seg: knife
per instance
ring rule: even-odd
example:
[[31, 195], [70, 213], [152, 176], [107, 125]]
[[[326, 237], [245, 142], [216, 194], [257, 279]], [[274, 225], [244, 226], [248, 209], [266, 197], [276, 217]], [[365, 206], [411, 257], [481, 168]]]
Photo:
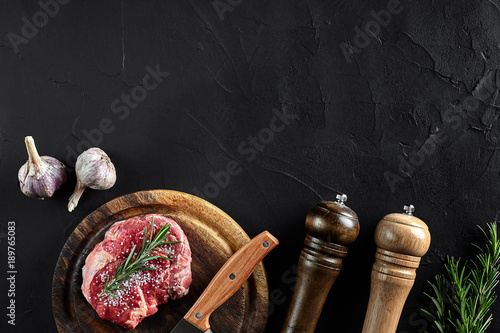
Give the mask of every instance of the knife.
[[215, 310], [232, 296], [244, 283], [249, 277], [259, 262], [273, 249], [280, 243], [270, 232], [265, 231], [256, 236], [231, 256], [228, 261], [224, 264], [192, 307], [171, 332], [172, 333], [211, 333], [209, 319], [211, 314]]

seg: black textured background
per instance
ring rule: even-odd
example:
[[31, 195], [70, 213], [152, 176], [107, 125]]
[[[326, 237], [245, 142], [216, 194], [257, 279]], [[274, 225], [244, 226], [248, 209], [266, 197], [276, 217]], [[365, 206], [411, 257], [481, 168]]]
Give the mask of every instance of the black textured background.
[[[273, 300], [267, 332], [278, 332], [285, 317], [293, 285], [293, 268], [302, 245], [304, 218], [308, 210], [321, 200], [334, 200], [337, 193], [347, 193], [349, 206], [360, 216], [361, 233], [346, 258], [344, 268], [325, 305], [316, 332], [360, 332], [368, 300], [371, 268], [374, 256], [373, 230], [380, 219], [388, 213], [401, 211], [404, 204], [413, 203], [417, 209], [415, 214], [428, 224], [433, 239], [401, 318], [398, 332], [423, 332], [430, 322], [417, 311], [430, 303], [421, 293], [429, 290], [425, 280], [442, 271], [445, 255], [471, 257], [475, 252], [469, 243], [483, 241], [477, 227], [494, 220], [499, 208], [500, 137], [498, 89], [500, 85], [500, 4], [499, 0], [401, 1], [344, 1], [222, 0], [217, 3], [233, 3], [220, 19], [211, 1], [67, 1], [37, 32], [13, 47], [13, 33], [22, 37], [23, 18], [32, 22], [40, 7], [34, 0], [0, 2], [0, 235], [2, 271], [6, 271], [7, 221], [17, 222], [17, 319], [15, 329], [6, 325], [6, 282], [2, 277], [1, 328], [10, 332], [56, 332], [51, 310], [51, 280], [58, 254], [73, 229], [89, 213], [113, 197], [139, 190], [163, 188], [198, 194], [211, 182], [210, 173], [217, 173], [235, 159], [242, 168], [217, 195], [204, 196], [231, 216], [252, 236], [268, 228], [282, 243], [265, 261]], [[71, 167], [75, 164], [68, 151], [85, 147], [86, 132], [94, 133], [94, 141], [109, 154], [117, 169], [118, 183], [108, 191], [86, 191], [76, 211], [68, 213], [65, 206], [75, 184], [73, 172], [66, 186], [51, 199], [40, 201], [26, 197], [19, 191], [16, 174], [27, 158], [23, 138], [32, 134], [41, 154], [56, 157]], [[170, 74], [129, 112], [112, 102], [142, 87], [147, 65]], [[250, 154], [250, 136], [266, 134], [275, 109], [295, 115], [287, 126]], [[371, 12], [389, 8], [400, 10], [378, 30]], [[500, 306], [497, 301], [494, 321], [488, 332], [500, 331]], [[355, 35], [368, 24], [374, 33], [364, 39]], [[96, 135], [100, 122], [105, 118], [112, 130]]]

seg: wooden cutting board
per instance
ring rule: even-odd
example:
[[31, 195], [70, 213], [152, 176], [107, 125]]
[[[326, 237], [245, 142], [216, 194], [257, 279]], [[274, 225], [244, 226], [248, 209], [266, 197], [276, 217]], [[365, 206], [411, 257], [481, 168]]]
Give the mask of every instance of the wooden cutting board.
[[[184, 193], [165, 190], [151, 190], [138, 192], [122, 196], [108, 202], [90, 214], [78, 225], [65, 244], [60, 254], [53, 277], [52, 294], [52, 302], [55, 321], [59, 332], [170, 332], [201, 294], [212, 278], [233, 253], [249, 241], [250, 239], [240, 226], [219, 208], [197, 197]], [[142, 321], [134, 330], [127, 329], [106, 320], [101, 319], [86, 300], [81, 292], [82, 278], [81, 271], [87, 256], [98, 242], [102, 241], [105, 233], [113, 223], [132, 217], [149, 213], [162, 214], [174, 219], [181, 227], [187, 236], [192, 250], [192, 273], [193, 281], [188, 295], [181, 299], [158, 306], [158, 312]], [[212, 314], [210, 321], [214, 333], [229, 333], [245, 332], [259, 333], [264, 331], [268, 312], [268, 286], [263, 264], [259, 263], [253, 274], [237, 293]]]

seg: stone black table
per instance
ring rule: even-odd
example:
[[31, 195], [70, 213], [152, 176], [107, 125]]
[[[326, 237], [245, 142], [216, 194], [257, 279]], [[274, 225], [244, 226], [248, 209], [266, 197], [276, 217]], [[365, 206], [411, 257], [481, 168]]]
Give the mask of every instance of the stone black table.
[[[349, 206], [358, 214], [362, 232], [351, 247], [342, 271], [326, 303], [316, 331], [360, 332], [368, 302], [370, 274], [375, 248], [373, 233], [377, 223], [387, 213], [400, 212], [404, 204], [415, 204], [415, 215], [428, 223], [433, 242], [418, 271], [417, 280], [403, 312], [398, 332], [421, 332], [430, 328], [429, 319], [418, 311], [431, 303], [422, 293], [431, 291], [426, 281], [442, 271], [446, 254], [471, 258], [476, 252], [470, 244], [484, 241], [477, 226], [494, 220], [499, 208], [500, 180], [498, 70], [500, 64], [498, 0], [480, 2], [352, 1], [304, 1], [230, 0], [169, 2], [165, 1], [90, 1], [42, 0], [41, 5], [33, 1], [2, 1], [0, 7], [0, 239], [2, 332], [56, 332], [51, 310], [51, 280], [57, 257], [66, 239], [85, 216], [104, 203], [120, 195], [145, 189], [172, 189], [201, 196], [224, 210], [252, 236], [267, 228], [282, 244], [265, 259], [271, 298], [268, 332], [278, 332], [284, 320], [293, 289], [297, 258], [302, 247], [305, 215], [316, 203], [346, 192]], [[42, 201], [25, 197], [18, 188], [16, 173], [27, 158], [23, 140], [28, 134], [34, 137], [40, 154], [54, 156], [69, 166], [69, 183], [50, 199]], [[75, 183], [74, 158], [89, 146], [100, 146], [116, 164], [118, 179], [115, 187], [106, 191], [86, 191], [73, 214], [65, 208]], [[9, 221], [14, 221], [16, 236], [15, 327], [7, 324], [8, 289], [7, 242]], [[488, 331], [500, 331], [498, 315]]]

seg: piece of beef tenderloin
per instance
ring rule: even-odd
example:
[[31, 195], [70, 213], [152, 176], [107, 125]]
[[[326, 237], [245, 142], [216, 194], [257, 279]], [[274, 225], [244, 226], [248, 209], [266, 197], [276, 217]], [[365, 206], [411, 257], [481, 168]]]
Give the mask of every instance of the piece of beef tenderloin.
[[[135, 328], [144, 318], [157, 312], [157, 305], [165, 303], [170, 299], [175, 300], [184, 296], [188, 293], [191, 282], [191, 250], [186, 236], [178, 224], [173, 220], [161, 215], [152, 214], [130, 218], [124, 221], [117, 222], [106, 232], [104, 240], [95, 246], [94, 250], [87, 256], [82, 272], [83, 278], [82, 291], [85, 297], [101, 318], [109, 320], [126, 328]], [[116, 299], [106, 292], [99, 296], [105, 285], [107, 277], [113, 277], [118, 264], [124, 262], [135, 243], [137, 251], [142, 245], [145, 226], [147, 230], [147, 238], [150, 234], [151, 224], [154, 215], [154, 225], [153, 238], [163, 225], [169, 224], [171, 234], [165, 241], [180, 241], [181, 243], [162, 245], [149, 255], [159, 255], [174, 259], [172, 261], [159, 258], [145, 262], [145, 266], [152, 267], [157, 270], [142, 270], [132, 274], [130, 279], [124, 281], [122, 285], [124, 289], [112, 292]]]

